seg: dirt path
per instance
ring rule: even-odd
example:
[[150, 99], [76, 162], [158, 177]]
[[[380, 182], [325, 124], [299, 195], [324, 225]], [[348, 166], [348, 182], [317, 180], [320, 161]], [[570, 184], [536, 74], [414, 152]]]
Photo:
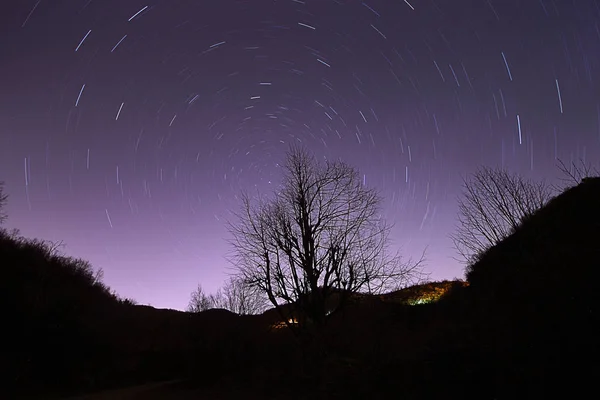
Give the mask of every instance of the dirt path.
[[167, 381], [169, 382], [164, 382], [142, 385], [128, 388], [109, 390], [87, 395], [67, 398], [67, 400], [102, 400], [106, 399], [123, 400], [145, 399], [152, 400], [165, 398], [164, 395], [176, 385], [179, 381]]
[[246, 400], [274, 398], [270, 396], [265, 397], [258, 394], [238, 389], [216, 388], [203, 388], [191, 387], [182, 381], [170, 381], [144, 385], [121, 389], [110, 390], [82, 396], [68, 398], [67, 400], [173, 400], [234, 400], [242, 399]]

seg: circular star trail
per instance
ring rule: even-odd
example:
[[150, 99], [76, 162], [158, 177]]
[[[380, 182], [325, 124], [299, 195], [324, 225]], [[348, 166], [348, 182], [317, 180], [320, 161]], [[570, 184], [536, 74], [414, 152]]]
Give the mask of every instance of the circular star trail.
[[393, 224], [392, 239], [406, 257], [419, 257], [425, 248], [432, 280], [463, 276], [448, 235], [453, 232], [462, 177], [483, 165], [501, 167], [535, 179], [558, 179], [557, 161], [598, 164], [600, 150], [600, 5], [599, 1], [521, 0], [276, 0], [220, 1], [11, 0], [0, 5], [0, 177], [10, 195], [8, 227], [19, 227], [24, 235], [66, 243], [65, 253], [84, 258], [105, 271], [105, 282], [120, 294], [160, 307], [183, 308], [198, 281], [209, 291], [218, 288], [228, 270], [226, 225], [243, 189], [270, 194], [279, 184], [279, 164], [290, 144], [303, 144], [321, 159], [341, 159], [360, 169], [365, 183], [378, 189], [385, 199], [384, 217]]

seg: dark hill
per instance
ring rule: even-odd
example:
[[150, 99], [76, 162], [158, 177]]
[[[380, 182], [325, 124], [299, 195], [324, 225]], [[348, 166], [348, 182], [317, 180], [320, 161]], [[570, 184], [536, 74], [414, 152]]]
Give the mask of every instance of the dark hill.
[[530, 393], [550, 392], [554, 389], [580, 390], [598, 376], [589, 366], [598, 357], [598, 288], [600, 269], [600, 178], [589, 178], [556, 197], [522, 224], [512, 235], [484, 253], [474, 265], [470, 266], [467, 275], [470, 286], [465, 289], [465, 301], [460, 308], [472, 312], [477, 345], [484, 354], [496, 363], [494, 373], [505, 380], [503, 390], [509, 392], [524, 388]]
[[[3, 326], [9, 337], [2, 342], [0, 398], [23, 398], [25, 391], [42, 398], [166, 380], [184, 380], [182, 384], [154, 398], [238, 398], [240, 393], [249, 398], [372, 398], [391, 396], [408, 399], [452, 398], [499, 399], [561, 397], [572, 398], [594, 387], [598, 376], [594, 364], [599, 354], [597, 322], [598, 292], [595, 288], [600, 264], [600, 179], [590, 179], [564, 192], [527, 220], [509, 237], [484, 253], [468, 271], [468, 282], [433, 282], [378, 296], [357, 295], [331, 322], [323, 336], [324, 347], [298, 342], [286, 328], [272, 328], [280, 318], [273, 309], [260, 316], [240, 316], [221, 309], [194, 314], [134, 305], [117, 297], [102, 283], [87, 262], [57, 255], [49, 245], [0, 232], [0, 265], [5, 276], [0, 281], [0, 294], [5, 315]], [[319, 358], [306, 349], [326, 349]]]
[[589, 178], [577, 186], [569, 189], [551, 201], [527, 220], [510, 236], [480, 256], [479, 261], [470, 267], [467, 273], [471, 295], [476, 298], [480, 308], [493, 308], [513, 314], [522, 314], [527, 320], [540, 314], [544, 317], [582, 319], [591, 322], [591, 317], [597, 314], [598, 296], [597, 284], [600, 273], [600, 178]]
[[470, 267], [467, 273], [468, 280], [475, 290], [491, 291], [489, 295], [501, 295], [501, 288], [506, 285], [512, 289], [522, 284], [535, 284], [540, 287], [554, 287], [568, 285], [586, 285], [597, 277], [598, 269], [589, 267], [600, 263], [600, 178], [587, 178], [579, 185], [569, 189], [553, 199], [544, 207], [523, 223], [519, 229], [503, 241], [480, 256], [479, 261]]
[[5, 335], [0, 360], [0, 398], [22, 398], [26, 395], [46, 399], [66, 395], [192, 376], [198, 381], [211, 383], [223, 375], [244, 367], [243, 363], [234, 364], [232, 360], [258, 359], [257, 353], [264, 354], [268, 344], [264, 339], [270, 328], [266, 319], [260, 316], [240, 316], [225, 310], [215, 309], [195, 314], [134, 304], [131, 300], [118, 298], [102, 281], [101, 277], [86, 261], [63, 256], [52, 243], [23, 237], [0, 229], [0, 266], [4, 276], [0, 281], [0, 303], [5, 312], [2, 323]]
[[[480, 256], [477, 262], [467, 269], [468, 286], [455, 284], [438, 302], [418, 307], [398, 308], [391, 312], [401, 324], [395, 326], [388, 319], [387, 328], [396, 334], [398, 343], [386, 337], [389, 358], [381, 357], [372, 364], [369, 378], [372, 396], [388, 394], [391, 390], [412, 399], [443, 398], [503, 399], [524, 398], [575, 398], [596, 390], [595, 386], [600, 374], [594, 364], [600, 355], [598, 341], [598, 275], [600, 271], [600, 178], [588, 178], [577, 186], [566, 190], [529, 218], [510, 236]], [[401, 341], [410, 343], [399, 351], [395, 351]], [[364, 330], [361, 335], [365, 341], [373, 338]], [[415, 335], [402, 335], [403, 328]], [[380, 336], [391, 333], [383, 331]]]
[[[50, 384], [57, 379], [55, 373], [64, 377], [71, 374], [71, 370], [84, 362], [87, 350], [93, 350], [98, 339], [97, 333], [92, 327], [102, 316], [120, 305], [118, 299], [98, 280], [89, 264], [84, 261], [63, 256], [57, 253], [51, 244], [34, 240], [30, 240], [2, 231], [0, 235], [0, 263], [3, 276], [0, 282], [1, 307], [7, 312], [4, 317], [3, 329], [10, 339], [4, 341], [2, 366], [6, 371], [1, 378], [8, 380], [8, 384], [27, 385], [38, 379], [40, 383]], [[72, 362], [67, 365], [60, 365], [53, 360], [70, 357]]]

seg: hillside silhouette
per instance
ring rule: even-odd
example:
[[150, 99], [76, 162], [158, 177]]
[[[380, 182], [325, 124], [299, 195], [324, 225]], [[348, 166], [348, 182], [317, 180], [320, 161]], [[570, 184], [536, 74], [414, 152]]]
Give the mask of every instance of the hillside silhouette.
[[532, 393], [552, 393], [552, 389], [565, 389], [570, 383], [572, 391], [580, 390], [598, 375], [587, 366], [598, 356], [598, 331], [595, 326], [598, 312], [598, 282], [600, 262], [600, 178], [586, 178], [578, 185], [568, 189], [522, 223], [513, 234], [481, 255], [478, 261], [467, 270], [469, 284], [461, 308], [469, 309], [480, 339], [479, 344], [496, 361], [497, 374], [506, 377], [505, 390], [512, 385], [526, 384]]
[[[189, 313], [137, 305], [112, 293], [88, 263], [60, 255], [46, 242], [24, 239], [4, 231], [0, 233], [0, 263], [4, 272], [0, 294], [5, 312], [3, 327], [10, 334], [3, 347], [1, 397], [12, 398], [57, 398], [160, 381], [178, 381], [153, 392], [153, 398], [239, 398], [241, 392], [247, 398], [374, 398], [390, 394], [405, 399], [456, 398], [498, 399], [537, 398], [560, 393], [574, 396], [591, 388], [597, 375], [593, 366], [598, 354], [596, 321], [598, 300], [597, 277], [600, 264], [600, 178], [589, 178], [554, 198], [499, 244], [485, 251], [467, 270], [467, 281], [427, 283], [379, 296], [357, 294], [326, 328], [322, 357], [311, 357], [312, 343], [302, 343], [286, 328], [278, 325], [281, 317], [272, 309], [261, 315], [239, 315], [220, 309]], [[114, 398], [114, 393], [98, 398]]]

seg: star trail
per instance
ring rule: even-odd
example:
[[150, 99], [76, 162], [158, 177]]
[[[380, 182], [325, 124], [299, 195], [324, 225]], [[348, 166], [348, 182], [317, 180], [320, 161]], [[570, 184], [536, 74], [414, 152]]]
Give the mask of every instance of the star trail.
[[215, 0], [211, 1], [7, 0], [0, 7], [0, 177], [9, 196], [7, 228], [19, 228], [24, 235], [65, 243], [64, 253], [85, 259], [105, 272], [105, 282], [120, 294], [157, 307], [183, 309], [198, 282], [210, 292], [220, 286], [229, 271], [226, 223], [238, 207], [241, 190], [270, 194], [278, 187], [282, 159], [290, 144], [303, 144], [321, 159], [341, 159], [360, 169], [364, 183], [378, 189], [385, 200], [384, 217], [393, 224], [392, 245], [408, 257], [418, 257], [426, 249], [426, 268], [436, 280], [463, 276], [449, 237], [455, 226], [456, 202], [463, 176], [482, 166], [502, 167], [530, 178], [558, 181], [557, 161], [599, 164], [600, 138], [600, 1], [590, 0], [368, 0]]

